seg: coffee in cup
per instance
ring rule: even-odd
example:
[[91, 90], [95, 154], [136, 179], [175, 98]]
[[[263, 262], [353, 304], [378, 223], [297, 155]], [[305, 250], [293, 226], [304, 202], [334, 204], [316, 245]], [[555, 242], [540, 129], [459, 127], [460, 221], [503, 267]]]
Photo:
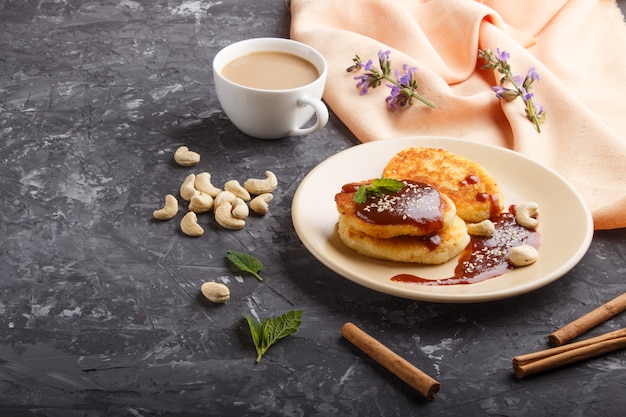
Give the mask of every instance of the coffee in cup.
[[[271, 139], [309, 134], [325, 126], [328, 120], [328, 110], [321, 100], [326, 80], [327, 66], [325, 59], [319, 53], [309, 46], [293, 40], [278, 38], [258, 38], [238, 42], [223, 49], [216, 55], [213, 61], [214, 78], [218, 98], [226, 115], [240, 130], [251, 136], [264, 139]], [[315, 113], [316, 119], [312, 126], [303, 128]]]
[[320, 76], [319, 70], [309, 61], [291, 53], [272, 51], [262, 51], [248, 54], [235, 59], [223, 67], [222, 74], [225, 78], [237, 84], [252, 88], [272, 90], [280, 90], [296, 88], [312, 83]]

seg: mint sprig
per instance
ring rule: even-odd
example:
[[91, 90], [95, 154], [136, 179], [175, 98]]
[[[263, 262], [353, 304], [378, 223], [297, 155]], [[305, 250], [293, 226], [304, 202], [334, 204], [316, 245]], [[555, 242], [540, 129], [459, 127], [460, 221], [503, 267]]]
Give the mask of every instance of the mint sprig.
[[259, 363], [262, 357], [270, 347], [278, 341], [296, 332], [301, 323], [302, 310], [293, 310], [274, 318], [268, 316], [262, 323], [250, 315], [244, 312], [243, 314], [249, 326], [255, 348], [257, 354], [255, 362]]
[[253, 256], [245, 253], [231, 250], [227, 252], [226, 258], [230, 261], [233, 268], [237, 271], [247, 272], [255, 276], [258, 280], [262, 282], [263, 278], [258, 274], [263, 267], [262, 262]]
[[374, 180], [369, 184], [360, 186], [357, 190], [353, 198], [353, 201], [358, 204], [364, 203], [370, 196], [381, 197], [386, 193], [394, 193], [400, 191], [405, 186], [404, 182], [393, 179], [385, 179], [379, 178]]

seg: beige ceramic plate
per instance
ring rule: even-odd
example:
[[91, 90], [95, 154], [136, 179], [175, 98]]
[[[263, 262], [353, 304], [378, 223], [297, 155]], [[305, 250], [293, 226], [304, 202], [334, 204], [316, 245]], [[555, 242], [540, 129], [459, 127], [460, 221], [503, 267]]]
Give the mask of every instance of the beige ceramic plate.
[[[593, 223], [589, 210], [577, 192], [560, 176], [553, 171], [517, 153], [506, 149], [454, 139], [434, 137], [417, 137], [378, 141], [355, 146], [332, 156], [312, 170], [302, 181], [295, 194], [292, 206], [292, 216], [295, 229], [306, 248], [322, 263], [344, 277], [364, 286], [380, 292], [411, 299], [438, 302], [483, 302], [511, 297], [540, 288], [560, 278], [578, 263], [589, 247], [593, 234]], [[541, 212], [539, 260], [531, 266], [516, 269], [499, 277], [473, 284], [442, 286], [424, 286], [408, 283], [391, 282], [390, 278], [402, 272], [430, 278], [444, 278], [452, 276], [457, 260], [438, 266], [424, 266], [375, 260], [363, 257], [342, 244], [336, 231], [337, 213], [333, 198], [345, 183], [380, 177], [387, 162], [394, 154], [408, 147], [432, 147], [445, 149], [480, 163], [497, 179], [505, 195], [507, 205], [533, 201], [538, 202]]]

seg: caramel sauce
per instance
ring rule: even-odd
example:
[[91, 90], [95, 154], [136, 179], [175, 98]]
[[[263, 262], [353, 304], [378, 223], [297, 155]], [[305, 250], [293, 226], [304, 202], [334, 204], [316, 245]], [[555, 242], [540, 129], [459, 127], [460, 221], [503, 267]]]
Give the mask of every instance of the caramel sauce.
[[[405, 187], [395, 193], [386, 193], [381, 196], [370, 196], [365, 203], [357, 203], [355, 209], [356, 216], [369, 223], [383, 225], [400, 225], [404, 224], [426, 226], [433, 230], [437, 230], [443, 227], [444, 221], [442, 210], [443, 201], [441, 195], [437, 189], [427, 184], [405, 180]], [[347, 192], [356, 191], [353, 185], [349, 184], [344, 186], [342, 190]]]
[[468, 174], [464, 180], [460, 181], [460, 185], [463, 186], [471, 185], [476, 184], [480, 182], [480, 177], [477, 176], [472, 174]]
[[515, 206], [511, 206], [509, 213], [503, 213], [493, 220], [495, 227], [494, 235], [485, 237], [471, 236], [470, 242], [461, 254], [452, 277], [436, 280], [428, 279], [409, 274], [400, 274], [392, 277], [391, 281], [398, 282], [411, 283], [428, 286], [439, 286], [477, 283], [504, 274], [515, 267], [508, 261], [508, 254], [511, 247], [522, 245], [530, 245], [538, 248], [540, 241], [540, 234], [535, 230], [527, 229], [517, 224], [514, 216]]
[[[500, 212], [499, 200], [498, 196], [480, 192], [475, 195], [476, 201], [481, 202], [490, 202], [490, 218], [497, 217]], [[480, 177], [476, 175], [472, 174], [468, 174], [463, 180], [459, 181], [459, 186], [469, 186], [477, 184], [480, 182]]]
[[342, 186], [342, 190], [341, 191], [345, 193], [356, 193], [356, 191], [360, 188], [361, 184], [359, 183], [349, 183]]
[[412, 236], [411, 239], [418, 240], [431, 251], [433, 251], [437, 249], [439, 245], [441, 245], [442, 240], [440, 234], [434, 233], [429, 235], [423, 236]]
[[486, 193], [477, 193], [475, 199], [479, 202], [490, 202], [490, 218], [498, 217], [500, 210], [499, 200], [498, 196]]

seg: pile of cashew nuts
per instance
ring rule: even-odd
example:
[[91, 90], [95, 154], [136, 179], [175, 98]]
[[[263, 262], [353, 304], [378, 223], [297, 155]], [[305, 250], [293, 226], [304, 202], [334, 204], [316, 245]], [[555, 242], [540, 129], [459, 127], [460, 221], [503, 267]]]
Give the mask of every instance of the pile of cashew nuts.
[[[526, 202], [518, 206], [515, 211], [515, 220], [519, 225], [528, 229], [534, 229], [538, 227], [539, 223], [538, 219], [539, 211], [538, 203], [533, 202]], [[521, 245], [510, 248], [509, 255], [509, 261], [516, 267], [526, 266], [535, 262], [538, 258], [538, 252], [536, 248], [530, 245]], [[492, 221], [487, 219], [477, 223], [472, 223], [467, 225], [468, 233], [475, 236], [490, 236], [495, 232], [495, 227]]]
[[[245, 227], [250, 210], [260, 215], [266, 215], [269, 210], [269, 204], [273, 197], [272, 193], [277, 187], [278, 183], [276, 175], [268, 170], [265, 178], [249, 178], [242, 185], [236, 180], [228, 180], [221, 189], [211, 184], [211, 174], [207, 172], [187, 175], [180, 187], [179, 193], [181, 198], [188, 203], [188, 211], [182, 218], [180, 222], [180, 228], [186, 235], [196, 237], [204, 234], [204, 228], [198, 223], [197, 214], [205, 213], [213, 210], [215, 221], [224, 228], [231, 230], [239, 230]], [[179, 201], [173, 194], [167, 194], [165, 198], [165, 203], [163, 207], [153, 212], [153, 218], [160, 220], [169, 220], [175, 217], [179, 210]], [[175, 152], [174, 159], [179, 165], [189, 167], [198, 164], [200, 160], [200, 154], [189, 150], [186, 146], [181, 146]]]

